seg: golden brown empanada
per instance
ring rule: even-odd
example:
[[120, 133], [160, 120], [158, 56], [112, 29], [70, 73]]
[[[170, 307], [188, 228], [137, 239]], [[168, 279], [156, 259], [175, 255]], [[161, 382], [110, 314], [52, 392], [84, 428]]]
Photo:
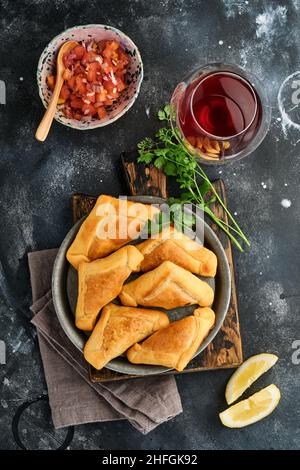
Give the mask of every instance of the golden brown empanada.
[[137, 364], [144, 364], [159, 365], [167, 367], [174, 368], [179, 371], [183, 370], [194, 355], [214, 324], [215, 320], [215, 313], [209, 308], [197, 308], [194, 312], [192, 316], [188, 316], [180, 320], [174, 322], [153, 334], [142, 343], [133, 345], [127, 352], [127, 357], [130, 362]]
[[213, 303], [214, 295], [214, 291], [208, 284], [186, 270], [169, 261], [165, 261], [154, 270], [142, 275], [137, 279], [123, 286], [122, 290], [119, 297], [123, 305], [132, 306], [143, 305], [141, 306], [158, 307], [169, 309], [189, 305], [198, 304], [204, 307], [209, 306]]
[[97, 200], [96, 204], [91, 212], [82, 224], [74, 240], [67, 253], [67, 258], [76, 270], [80, 263], [89, 261], [104, 257], [116, 250], [130, 241], [138, 237], [144, 225], [147, 220], [153, 218], [158, 209], [151, 206], [122, 199], [118, 199], [105, 195], [101, 195]]
[[140, 243], [137, 247], [145, 257], [141, 265], [141, 271], [146, 272], [155, 268], [165, 261], [171, 261], [193, 273], [208, 277], [215, 277], [217, 268], [217, 256], [211, 251], [172, 227], [169, 229], [165, 230], [160, 233], [158, 238], [153, 238]]
[[78, 297], [76, 309], [76, 324], [77, 328], [87, 331], [91, 331], [95, 324], [98, 315], [101, 308], [113, 300], [120, 292], [125, 281], [132, 272], [139, 271], [139, 266], [144, 256], [133, 246], [129, 245], [120, 249], [114, 253], [104, 258], [88, 263], [83, 262], [79, 265], [78, 276]]
[[84, 357], [92, 366], [99, 370], [105, 366], [109, 361], [125, 352], [130, 346], [169, 324], [168, 316], [164, 313], [157, 310], [142, 309], [138, 308], [124, 307], [114, 304], [109, 304], [102, 310], [100, 318], [93, 331], [84, 348]]

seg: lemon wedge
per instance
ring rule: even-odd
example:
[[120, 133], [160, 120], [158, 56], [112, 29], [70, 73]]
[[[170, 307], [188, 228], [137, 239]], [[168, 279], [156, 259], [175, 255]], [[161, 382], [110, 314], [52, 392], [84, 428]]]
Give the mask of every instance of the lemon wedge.
[[225, 396], [226, 400], [229, 405], [236, 401], [243, 393], [246, 389], [252, 385], [260, 376], [271, 368], [277, 361], [278, 357], [273, 354], [264, 353], [255, 355], [246, 360], [233, 374], [228, 382], [226, 387]]
[[276, 385], [272, 384], [249, 397], [248, 399], [241, 401], [219, 414], [220, 419], [224, 426], [232, 428], [240, 428], [254, 423], [271, 414], [278, 404], [281, 396], [280, 391]]

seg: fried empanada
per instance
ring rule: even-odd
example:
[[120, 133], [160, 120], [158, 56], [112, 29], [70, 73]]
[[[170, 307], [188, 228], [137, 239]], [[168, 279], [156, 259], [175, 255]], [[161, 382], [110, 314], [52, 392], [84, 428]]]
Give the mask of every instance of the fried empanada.
[[80, 262], [87, 262], [104, 257], [115, 251], [133, 239], [138, 238], [143, 227], [148, 219], [152, 219], [159, 210], [155, 207], [119, 198], [117, 199], [106, 195], [102, 195], [98, 198], [94, 207], [91, 212], [82, 224], [74, 240], [67, 253], [67, 259], [74, 268], [78, 269]]
[[174, 322], [156, 332], [140, 344], [136, 344], [127, 351], [127, 357], [130, 362], [136, 364], [140, 364], [159, 365], [167, 367], [174, 368], [179, 371], [183, 370], [194, 355], [214, 324], [215, 320], [215, 313], [209, 308], [197, 308], [194, 312], [192, 316], [188, 316], [180, 320]]
[[155, 268], [165, 261], [171, 261], [191, 272], [196, 274], [208, 277], [215, 277], [217, 268], [217, 256], [211, 251], [172, 227], [159, 233], [159, 237], [147, 240], [136, 246], [144, 256], [144, 260], [141, 264], [141, 271], [146, 272]]
[[78, 276], [78, 297], [76, 309], [76, 324], [77, 328], [90, 332], [93, 328], [100, 310], [120, 294], [123, 284], [132, 272], [139, 271], [139, 266], [144, 256], [133, 246], [129, 245], [120, 249], [114, 253], [104, 258], [88, 263], [83, 262], [79, 265]]
[[137, 306], [137, 305], [170, 309], [189, 305], [198, 304], [204, 307], [210, 306], [213, 302], [214, 296], [214, 291], [208, 284], [186, 270], [169, 261], [165, 261], [154, 270], [142, 275], [137, 279], [123, 286], [120, 296], [121, 304], [129, 306]]
[[114, 304], [109, 304], [102, 310], [101, 315], [93, 331], [84, 348], [84, 357], [92, 366], [99, 370], [105, 366], [109, 361], [125, 352], [131, 346], [135, 343], [145, 338], [161, 328], [163, 328], [169, 324], [168, 316], [164, 313], [157, 310], [142, 309], [138, 308], [124, 307]]

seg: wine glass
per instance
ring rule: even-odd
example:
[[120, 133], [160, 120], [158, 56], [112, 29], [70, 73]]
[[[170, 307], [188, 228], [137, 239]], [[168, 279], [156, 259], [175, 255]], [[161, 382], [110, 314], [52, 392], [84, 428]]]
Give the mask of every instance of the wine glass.
[[271, 117], [271, 109], [267, 95], [261, 82], [254, 74], [235, 65], [220, 63], [212, 63], [201, 67], [187, 76], [183, 81], [178, 84], [173, 93], [171, 100], [171, 108], [173, 117], [172, 125], [178, 127], [180, 138], [191, 154], [198, 158], [204, 164], [222, 164], [240, 159], [253, 152], [266, 136], [270, 125]]

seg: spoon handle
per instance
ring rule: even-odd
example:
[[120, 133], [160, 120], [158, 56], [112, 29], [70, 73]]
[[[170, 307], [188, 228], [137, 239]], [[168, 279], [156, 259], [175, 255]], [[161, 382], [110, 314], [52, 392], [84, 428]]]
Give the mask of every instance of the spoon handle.
[[45, 113], [43, 118], [38, 127], [35, 135], [36, 139], [42, 142], [44, 142], [48, 134], [55, 114], [58, 100], [63, 83], [63, 79], [61, 77], [57, 77], [56, 85], [53, 93], [52, 98]]

